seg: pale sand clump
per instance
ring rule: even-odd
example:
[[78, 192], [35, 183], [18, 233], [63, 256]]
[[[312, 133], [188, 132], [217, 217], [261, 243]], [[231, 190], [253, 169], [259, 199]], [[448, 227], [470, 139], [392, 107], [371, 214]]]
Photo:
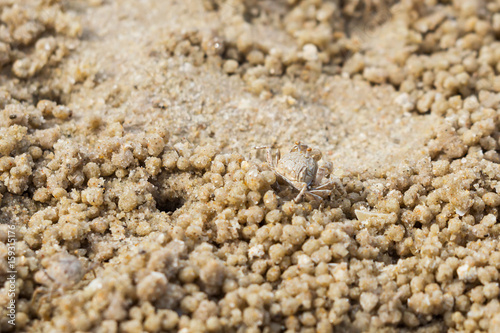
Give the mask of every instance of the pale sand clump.
[[[0, 101], [0, 331], [15, 331], [7, 322], [8, 223], [16, 226], [17, 282], [17, 330], [32, 332], [219, 332], [326, 332], [433, 331], [495, 332], [500, 330], [500, 254], [498, 214], [500, 203], [498, 54], [499, 6], [492, 2], [380, 1], [202, 1], [172, 2], [164, 7], [153, 1], [95, 2], [52, 1], [6, 2], [0, 6], [0, 62], [4, 71]], [[255, 146], [272, 145], [285, 151], [298, 139], [318, 149], [335, 164], [330, 178], [336, 182], [335, 192], [322, 203], [290, 201], [298, 194], [285, 185], [276, 186], [276, 176]]]

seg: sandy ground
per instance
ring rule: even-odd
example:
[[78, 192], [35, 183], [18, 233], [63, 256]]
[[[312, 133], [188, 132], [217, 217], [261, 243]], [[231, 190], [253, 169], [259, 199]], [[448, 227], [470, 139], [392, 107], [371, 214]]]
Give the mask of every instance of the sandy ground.
[[[500, 3], [476, 1], [279, 1], [223, 0], [189, 1], [130, 0], [114, 1], [6, 1], [0, 2], [0, 109], [0, 281], [0, 331], [41, 332], [265, 332], [496, 331], [500, 329], [498, 216], [500, 168], [498, 120]], [[259, 146], [269, 146], [285, 155], [297, 140], [323, 153], [318, 165], [333, 165], [324, 182], [332, 181], [332, 190], [320, 203], [308, 197], [294, 204], [295, 191], [278, 179]], [[10, 262], [16, 256], [15, 297], [11, 297]], [[10, 299], [16, 300], [16, 326], [8, 324]]]

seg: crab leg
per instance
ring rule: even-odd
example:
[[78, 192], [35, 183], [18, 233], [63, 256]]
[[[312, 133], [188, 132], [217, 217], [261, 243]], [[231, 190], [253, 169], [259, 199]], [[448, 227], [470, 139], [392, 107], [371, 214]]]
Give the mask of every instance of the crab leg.
[[328, 162], [325, 166], [319, 167], [315, 178], [315, 185], [317, 186], [321, 184], [321, 182], [327, 173], [331, 173], [333, 167], [331, 162]]
[[305, 196], [311, 195], [309, 196], [311, 196], [318, 201], [323, 201], [324, 199], [324, 198], [316, 194], [311, 192], [312, 191], [307, 191], [306, 193], [305, 191]]
[[333, 181], [329, 181], [326, 183], [322, 184], [319, 186], [315, 187], [312, 191], [319, 190], [325, 190], [323, 189], [328, 188], [332, 186], [333, 185], [334, 185]]
[[289, 186], [298, 191], [301, 191], [301, 189], [299, 188], [287, 178], [280, 173], [278, 171], [274, 170], [275, 174], [282, 180], [286, 182]]
[[[277, 161], [273, 161], [272, 153], [271, 149], [273, 149], [269, 146], [261, 146], [257, 147], [254, 147], [254, 149], [266, 149], [267, 151], [267, 161], [271, 167], [272, 168], [274, 169], [276, 167], [278, 159], [275, 160]], [[278, 150], [278, 154], [279, 156], [279, 152]]]
[[315, 190], [307, 192], [314, 195], [318, 195], [318, 196], [331, 194], [331, 191], [329, 190]]
[[302, 197], [307, 190], [307, 184], [304, 184], [304, 185], [297, 196], [294, 200], [295, 203], [299, 202]]

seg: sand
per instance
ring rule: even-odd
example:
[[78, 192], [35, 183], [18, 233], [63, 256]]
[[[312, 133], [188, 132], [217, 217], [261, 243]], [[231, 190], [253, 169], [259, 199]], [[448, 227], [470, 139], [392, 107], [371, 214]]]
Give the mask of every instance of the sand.
[[[499, 107], [500, 3], [477, 1], [330, 1], [322, 0], [284, 1], [220, 0], [179, 1], [91, 0], [84, 1], [8, 0], [0, 2], [0, 283], [0, 331], [39, 332], [393, 332], [495, 332], [500, 330], [500, 255], [498, 213], [500, 202]], [[278, 178], [260, 146], [267, 146], [284, 157], [298, 141], [322, 153], [319, 165], [333, 164], [324, 181], [333, 183], [332, 190], [320, 203], [307, 196], [295, 204], [298, 192]], [[15, 326], [8, 322], [15, 304]]]

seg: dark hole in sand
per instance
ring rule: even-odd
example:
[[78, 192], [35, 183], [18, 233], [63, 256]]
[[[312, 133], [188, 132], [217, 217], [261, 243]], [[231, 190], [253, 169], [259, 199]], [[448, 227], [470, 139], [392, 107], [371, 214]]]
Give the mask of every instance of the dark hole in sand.
[[180, 174], [171, 174], [167, 172], [159, 174], [157, 179], [152, 180], [153, 188], [151, 193], [155, 199], [156, 207], [159, 211], [171, 214], [175, 212], [182, 207], [188, 201], [187, 192], [185, 187], [188, 183], [186, 177]]
[[180, 197], [169, 197], [167, 198], [156, 198], [156, 205], [157, 209], [163, 212], [170, 213], [172, 213], [183, 206], [186, 200], [184, 198]]

